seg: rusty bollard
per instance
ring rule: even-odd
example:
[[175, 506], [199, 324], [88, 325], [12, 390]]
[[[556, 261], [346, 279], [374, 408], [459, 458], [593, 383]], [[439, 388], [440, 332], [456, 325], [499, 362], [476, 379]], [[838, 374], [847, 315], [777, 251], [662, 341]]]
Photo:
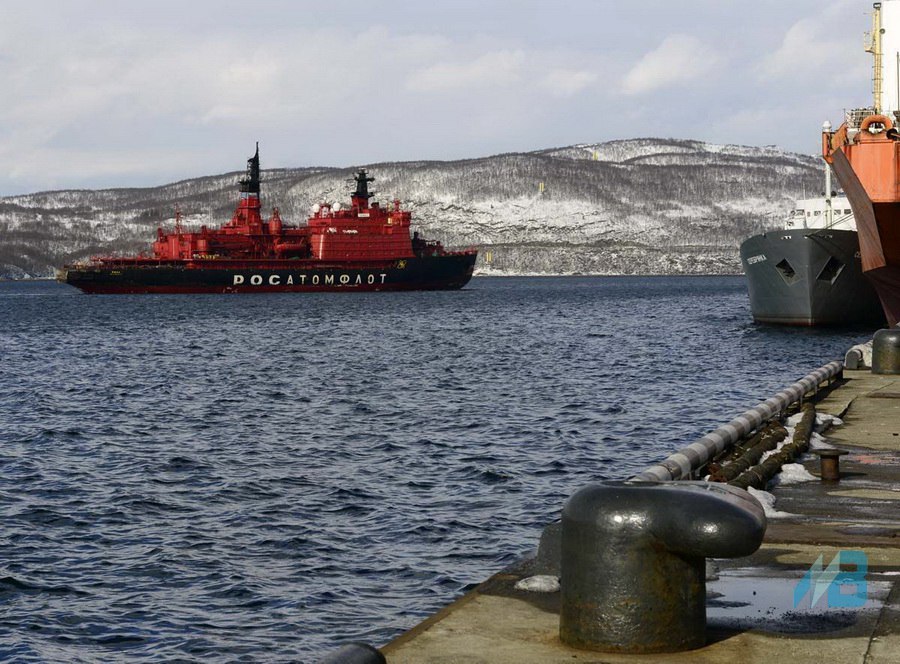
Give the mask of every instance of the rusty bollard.
[[879, 329], [874, 335], [872, 354], [872, 374], [900, 374], [900, 328]]
[[744, 557], [759, 548], [767, 525], [762, 506], [747, 492], [731, 486], [701, 482], [606, 482], [591, 484], [575, 493], [564, 507], [562, 518], [561, 598], [560, 637], [563, 642], [579, 649], [633, 653], [674, 652], [703, 646], [706, 638], [705, 557]]
[[813, 452], [820, 456], [820, 479], [824, 481], [840, 481], [840, 470], [839, 466], [840, 456], [848, 454], [848, 450], [834, 449], [820, 449]]

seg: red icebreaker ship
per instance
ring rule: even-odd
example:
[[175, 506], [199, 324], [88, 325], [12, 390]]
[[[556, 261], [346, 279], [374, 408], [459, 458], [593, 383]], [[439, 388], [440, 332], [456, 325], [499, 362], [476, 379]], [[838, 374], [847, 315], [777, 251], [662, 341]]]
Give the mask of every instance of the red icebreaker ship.
[[203, 226], [196, 232], [184, 232], [177, 213], [174, 233], [158, 229], [152, 257], [95, 257], [89, 262], [64, 266], [58, 279], [89, 293], [219, 293], [333, 291], [434, 290], [462, 288], [472, 277], [477, 250], [448, 251], [438, 242], [424, 241], [416, 233], [410, 234], [411, 215], [395, 199], [390, 209], [371, 202], [367, 184], [374, 180], [362, 169], [355, 177], [350, 207], [315, 205], [305, 227], [284, 224], [276, 207], [268, 221], [261, 217], [259, 151], [254, 156], [248, 160], [247, 176], [240, 180], [240, 200], [231, 220], [216, 230]]

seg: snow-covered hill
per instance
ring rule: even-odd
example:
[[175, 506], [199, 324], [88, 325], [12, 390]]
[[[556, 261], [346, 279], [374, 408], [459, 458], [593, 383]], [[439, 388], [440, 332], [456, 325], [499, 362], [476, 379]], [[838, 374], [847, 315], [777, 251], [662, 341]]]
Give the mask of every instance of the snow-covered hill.
[[[424, 235], [452, 246], [477, 245], [481, 249], [478, 268], [483, 273], [524, 274], [656, 274], [739, 273], [737, 248], [745, 237], [782, 224], [796, 199], [816, 195], [821, 188], [820, 161], [810, 156], [789, 153], [773, 147], [722, 146], [693, 141], [646, 138], [608, 142], [450, 162], [409, 162], [366, 165], [375, 179], [376, 200], [402, 199]], [[217, 225], [229, 219], [237, 198], [237, 172], [142, 189], [56, 191], [0, 198], [0, 277], [49, 276], [59, 265], [96, 254], [133, 253], [150, 248], [157, 225], [172, 226], [175, 206], [180, 206], [186, 226]], [[278, 206], [287, 223], [303, 223], [313, 202], [347, 202], [353, 169], [301, 168], [263, 171], [263, 207]]]

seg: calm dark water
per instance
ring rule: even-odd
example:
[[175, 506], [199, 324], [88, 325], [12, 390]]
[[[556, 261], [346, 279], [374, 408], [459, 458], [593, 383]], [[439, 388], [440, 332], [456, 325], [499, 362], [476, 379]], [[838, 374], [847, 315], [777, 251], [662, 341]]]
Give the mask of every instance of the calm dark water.
[[534, 547], [542, 526], [556, 518], [567, 496], [590, 479], [626, 477], [714, 428], [869, 336], [872, 330], [819, 331], [766, 328], [751, 324], [745, 288], [740, 278], [478, 278], [463, 292], [398, 294], [214, 296], [87, 296], [53, 283], [0, 283], [0, 602], [0, 661], [311, 661], [349, 638], [381, 644]]

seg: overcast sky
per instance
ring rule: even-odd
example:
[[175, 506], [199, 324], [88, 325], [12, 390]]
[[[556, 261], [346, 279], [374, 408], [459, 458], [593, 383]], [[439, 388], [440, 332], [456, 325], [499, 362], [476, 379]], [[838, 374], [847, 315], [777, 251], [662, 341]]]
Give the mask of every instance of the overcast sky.
[[862, 33], [870, 27], [870, 0], [615, 0], [243, 0], [0, 0], [0, 196], [57, 188], [143, 186], [243, 168], [258, 139], [264, 167], [323, 165], [343, 166], [392, 160], [453, 159], [631, 137], [673, 137], [752, 145], [774, 145], [806, 153], [817, 153], [822, 120], [840, 121], [843, 109], [870, 104], [871, 57], [862, 50]]

